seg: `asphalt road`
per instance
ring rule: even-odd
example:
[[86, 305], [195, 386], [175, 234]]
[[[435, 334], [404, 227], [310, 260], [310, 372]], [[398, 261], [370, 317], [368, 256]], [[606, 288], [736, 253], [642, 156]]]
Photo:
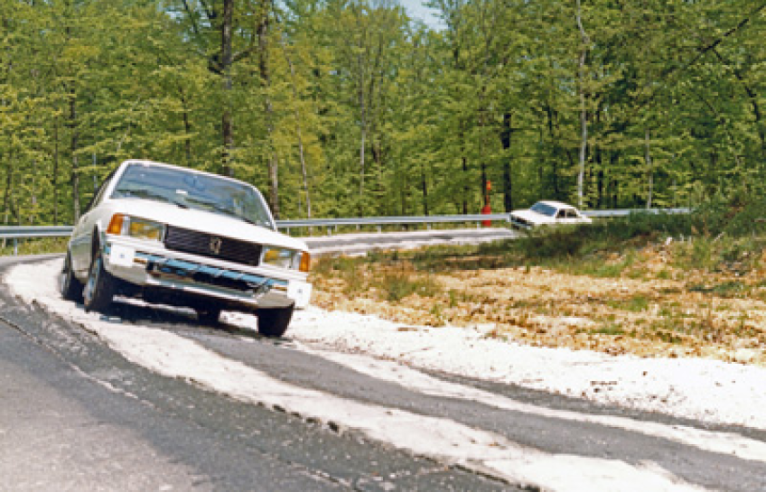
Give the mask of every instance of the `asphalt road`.
[[466, 229], [403, 231], [395, 232], [344, 234], [306, 237], [302, 238], [309, 246], [315, 255], [334, 254], [343, 254], [348, 255], [363, 254], [374, 249], [406, 249], [437, 245], [450, 245], [475, 244], [516, 238], [522, 233], [510, 228], [496, 228], [472, 228]]
[[[291, 415], [248, 404], [207, 392], [187, 382], [158, 376], [123, 359], [88, 332], [50, 316], [35, 306], [21, 304], [0, 287], [0, 490], [108, 490], [131, 491], [162, 490], [261, 490], [268, 491], [351, 490], [514, 490], [503, 483], [399, 451], [351, 433], [340, 432], [320, 423], [311, 423]], [[156, 311], [129, 307], [133, 321], [185, 331], [201, 338], [235, 340], [229, 333], [198, 327], [193, 320]], [[272, 358], [284, 355], [272, 341], [263, 338], [260, 353]]]
[[[418, 457], [344, 427], [342, 422], [320, 422], [264, 406], [245, 403], [203, 389], [193, 382], [160, 376], [128, 361], [86, 330], [14, 299], [3, 285], [0, 289], [0, 490], [400, 490], [531, 490], [522, 483], [508, 483], [425, 457]], [[346, 399], [451, 421], [495, 433], [517, 444], [557, 456], [574, 456], [623, 462], [635, 466], [652, 463], [687, 483], [714, 490], [749, 491], [766, 490], [766, 464], [620, 428], [501, 409], [475, 401], [424, 394], [395, 383], [377, 379], [298, 348], [289, 338], [279, 341], [256, 337], [243, 344], [243, 333], [198, 325], [191, 315], [123, 304], [111, 313], [120, 323], [150, 326], [195, 341], [214, 352], [293, 385]], [[607, 407], [515, 387], [431, 374], [440, 379], [545, 408], [629, 418], [642, 422], [728, 432], [766, 443], [766, 433], [750, 429], [710, 427], [700, 423]], [[5, 264], [16, 260], [0, 259], [0, 275]]]

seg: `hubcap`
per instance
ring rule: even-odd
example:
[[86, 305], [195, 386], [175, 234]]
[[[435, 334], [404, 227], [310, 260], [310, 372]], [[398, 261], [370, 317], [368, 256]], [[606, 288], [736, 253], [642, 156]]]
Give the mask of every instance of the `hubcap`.
[[101, 258], [97, 256], [94, 260], [93, 264], [89, 273], [88, 280], [85, 288], [84, 297], [86, 305], [88, 305], [91, 303], [96, 284], [97, 284], [100, 273], [101, 267]]
[[64, 267], [61, 273], [59, 281], [60, 292], [63, 294], [68, 290], [70, 282], [70, 278], [71, 272], [69, 259], [68, 257], [65, 261]]

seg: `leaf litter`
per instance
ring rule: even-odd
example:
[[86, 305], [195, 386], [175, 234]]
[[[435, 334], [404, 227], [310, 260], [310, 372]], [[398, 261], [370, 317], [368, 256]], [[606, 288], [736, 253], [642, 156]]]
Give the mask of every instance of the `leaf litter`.
[[[673, 257], [678, 252], [668, 243], [658, 243], [620, 254], [613, 253], [604, 259], [602, 268], [614, 267], [615, 275], [584, 273], [572, 269], [537, 266], [503, 266], [493, 259], [466, 259], [443, 263], [438, 271], [423, 271], [404, 255], [397, 255], [390, 261], [357, 261], [340, 268], [326, 267], [317, 269], [312, 279], [316, 289], [313, 303], [322, 308], [375, 315], [404, 325], [486, 327], [485, 336], [539, 347], [583, 349], [614, 355], [628, 354], [643, 357], [695, 357], [766, 366], [766, 270], [754, 269], [744, 272], [740, 268], [688, 269]], [[476, 268], [477, 263], [491, 265], [487, 268]]]

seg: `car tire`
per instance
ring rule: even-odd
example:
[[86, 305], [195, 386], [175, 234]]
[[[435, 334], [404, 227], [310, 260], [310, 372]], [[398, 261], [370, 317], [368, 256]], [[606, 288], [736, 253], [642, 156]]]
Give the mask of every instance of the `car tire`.
[[88, 277], [83, 292], [83, 300], [86, 311], [95, 311], [102, 312], [108, 308], [112, 303], [115, 292], [115, 279], [108, 273], [104, 267], [102, 254], [99, 248], [94, 254], [90, 267]]
[[259, 309], [256, 313], [258, 320], [258, 330], [261, 335], [268, 337], [273, 337], [277, 338], [282, 336], [286, 331], [291, 320], [294, 309], [294, 305], [286, 308], [269, 308]]
[[205, 307], [203, 308], [195, 308], [199, 323], [205, 325], [214, 325], [218, 324], [220, 316], [222, 310], [217, 307]]
[[71, 257], [69, 253], [67, 252], [62, 270], [60, 274], [59, 285], [61, 295], [63, 299], [79, 303], [83, 302], [83, 284], [74, 275], [72, 268]]

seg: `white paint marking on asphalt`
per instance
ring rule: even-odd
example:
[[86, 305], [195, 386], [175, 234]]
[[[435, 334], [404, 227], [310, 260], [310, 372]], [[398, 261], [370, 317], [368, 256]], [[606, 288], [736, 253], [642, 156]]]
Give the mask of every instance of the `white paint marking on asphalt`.
[[499, 435], [474, 429], [447, 419], [430, 417], [381, 406], [364, 404], [281, 382], [239, 362], [226, 359], [195, 342], [163, 330], [104, 321], [96, 313], [85, 313], [70, 302], [63, 301], [57, 293], [55, 275], [60, 269], [60, 260], [43, 264], [17, 266], [4, 279], [22, 299], [29, 303], [37, 302], [46, 308], [83, 326], [131, 361], [165, 376], [189, 380], [209, 390], [220, 392], [244, 401], [282, 408], [305, 418], [314, 418], [326, 423], [334, 422], [361, 432], [374, 439], [414, 453], [490, 474], [514, 483], [531, 484], [555, 491], [611, 491], [617, 488], [623, 491], [698, 491], [703, 489], [685, 482], [654, 465], [635, 467], [619, 461], [567, 455], [553, 455], [513, 443]]
[[766, 442], [750, 439], [734, 433], [708, 431], [681, 425], [670, 425], [615, 416], [593, 415], [563, 410], [558, 410], [520, 402], [488, 392], [462, 385], [443, 381], [393, 361], [386, 361], [359, 354], [347, 354], [308, 347], [303, 344], [297, 344], [296, 348], [332, 361], [377, 379], [396, 383], [408, 389], [433, 396], [469, 400], [501, 409], [545, 417], [607, 426], [669, 440], [710, 452], [731, 455], [744, 459], [753, 461], [766, 462]]

